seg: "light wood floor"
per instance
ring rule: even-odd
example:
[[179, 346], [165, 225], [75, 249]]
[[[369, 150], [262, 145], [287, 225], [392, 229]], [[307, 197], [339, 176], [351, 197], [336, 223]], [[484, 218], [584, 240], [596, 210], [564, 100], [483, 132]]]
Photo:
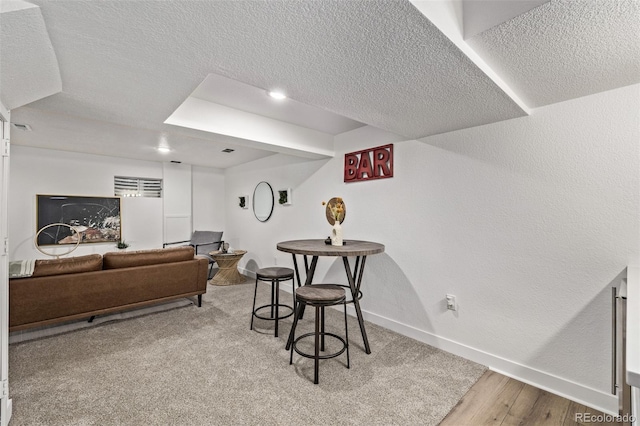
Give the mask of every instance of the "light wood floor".
[[442, 426], [521, 425], [556, 425], [560, 426], [591, 425], [618, 425], [619, 423], [593, 421], [595, 416], [604, 416], [604, 414], [593, 409], [510, 378], [495, 372], [487, 371], [458, 403], [439, 425]]

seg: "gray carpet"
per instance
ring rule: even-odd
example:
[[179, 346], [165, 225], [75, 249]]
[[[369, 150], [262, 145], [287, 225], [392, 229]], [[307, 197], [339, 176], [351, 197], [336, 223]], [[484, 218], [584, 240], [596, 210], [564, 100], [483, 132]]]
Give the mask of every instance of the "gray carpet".
[[[13, 400], [12, 425], [423, 425], [436, 425], [485, 371], [484, 367], [369, 323], [367, 329], [373, 354], [365, 354], [356, 319], [349, 316], [351, 368], [346, 370], [346, 356], [322, 361], [320, 367], [320, 385], [313, 385], [313, 361], [294, 354], [294, 365], [289, 365], [289, 354], [284, 348], [292, 317], [281, 322], [280, 337], [274, 339], [272, 322], [256, 320], [257, 331], [249, 331], [253, 284], [222, 287], [209, 285], [201, 308], [192, 305], [130, 318], [104, 322], [93, 327], [10, 345], [10, 395]], [[343, 335], [341, 311], [327, 309], [327, 328]], [[300, 332], [312, 330], [312, 311], [308, 310], [300, 324]], [[268, 298], [269, 285], [261, 285], [258, 294], [264, 300]], [[290, 302], [291, 295], [283, 292], [282, 299]]]

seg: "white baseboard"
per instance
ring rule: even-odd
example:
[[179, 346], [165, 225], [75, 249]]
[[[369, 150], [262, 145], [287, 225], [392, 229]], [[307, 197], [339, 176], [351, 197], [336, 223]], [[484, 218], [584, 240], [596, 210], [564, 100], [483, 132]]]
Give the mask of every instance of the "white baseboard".
[[7, 422], [2, 424], [9, 424], [12, 416], [12, 400], [10, 397], [7, 401]]
[[[445, 351], [486, 366], [490, 369], [504, 375], [568, 399], [611, 415], [618, 415], [618, 401], [616, 396], [574, 382], [501, 357], [416, 328], [363, 310], [363, 315], [366, 320], [380, 326]], [[285, 291], [292, 292], [292, 283], [283, 283], [280, 288]], [[354, 306], [348, 305], [348, 314], [355, 316]], [[244, 270], [244, 274], [255, 277], [255, 273]]]
[[362, 311], [366, 320], [390, 330], [483, 365], [494, 371], [552, 393], [612, 415], [617, 415], [618, 403], [617, 397], [608, 393], [585, 386], [557, 376], [468, 346], [415, 328], [368, 312]]
[[[255, 279], [256, 278], [256, 274], [255, 271], [248, 270], [244, 268], [240, 267], [238, 267], [238, 269], [241, 274]], [[289, 288], [291, 287], [289, 284]]]

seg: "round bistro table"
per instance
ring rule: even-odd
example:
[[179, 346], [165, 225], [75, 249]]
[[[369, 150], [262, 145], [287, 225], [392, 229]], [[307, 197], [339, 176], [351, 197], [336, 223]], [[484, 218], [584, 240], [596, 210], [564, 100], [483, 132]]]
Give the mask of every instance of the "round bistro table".
[[245, 250], [234, 250], [233, 252], [223, 253], [219, 250], [208, 253], [215, 260], [218, 265], [219, 270], [211, 280], [211, 284], [222, 286], [245, 283], [246, 278], [240, 274], [237, 268], [238, 262], [246, 252]]
[[[305, 285], [311, 285], [319, 256], [342, 257], [352, 297], [347, 303], [353, 303], [362, 335], [366, 353], [370, 355], [371, 351], [367, 337], [363, 318], [359, 302], [362, 294], [360, 290], [364, 268], [367, 256], [384, 252], [385, 246], [379, 243], [366, 241], [352, 240], [346, 240], [342, 246], [335, 246], [326, 244], [324, 239], [311, 239], [307, 240], [294, 240], [277, 243], [277, 250], [292, 253], [296, 277], [300, 286], [300, 277], [296, 255], [302, 255], [304, 259], [304, 264], [306, 275]], [[348, 257], [355, 257], [355, 265], [352, 273]], [[286, 349], [290, 347], [292, 336], [290, 334]], [[312, 256], [310, 265], [307, 256]]]

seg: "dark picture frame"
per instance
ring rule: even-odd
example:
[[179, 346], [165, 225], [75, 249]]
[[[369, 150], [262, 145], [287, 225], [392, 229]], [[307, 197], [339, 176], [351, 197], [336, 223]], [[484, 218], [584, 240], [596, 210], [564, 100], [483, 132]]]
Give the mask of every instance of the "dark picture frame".
[[[39, 232], [37, 242], [39, 246], [67, 244], [77, 244], [80, 238], [80, 244], [89, 243], [103, 243], [108, 242], [113, 243], [121, 240], [121, 197], [76, 196], [60, 195], [36, 194], [36, 232]], [[69, 224], [73, 229], [67, 226], [57, 226], [52, 224]]]

